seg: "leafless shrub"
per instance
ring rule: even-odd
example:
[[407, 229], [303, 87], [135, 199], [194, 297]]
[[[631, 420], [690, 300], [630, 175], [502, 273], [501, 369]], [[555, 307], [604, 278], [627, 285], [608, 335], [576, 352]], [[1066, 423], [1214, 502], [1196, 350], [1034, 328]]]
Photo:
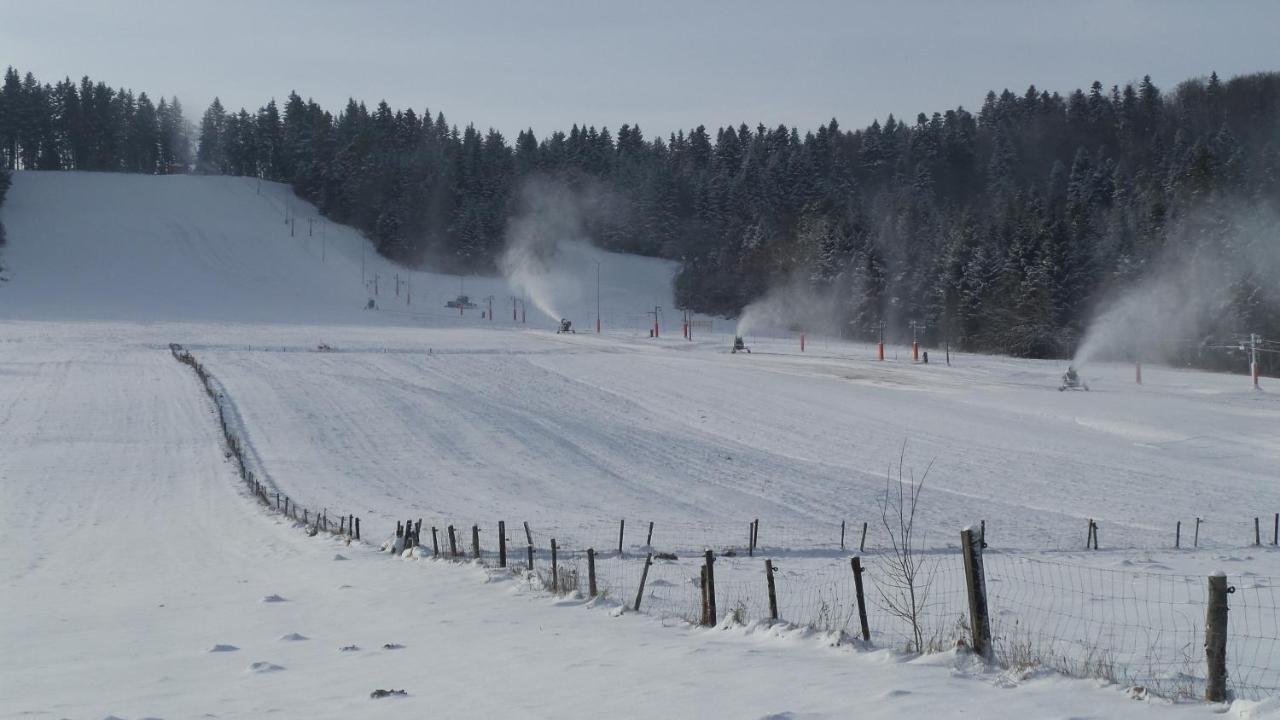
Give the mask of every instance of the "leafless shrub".
[[906, 622], [911, 627], [911, 639], [907, 651], [924, 653], [926, 646], [922, 621], [932, 584], [932, 565], [921, 551], [924, 539], [915, 537], [915, 521], [920, 496], [929, 473], [933, 465], [932, 460], [918, 481], [913, 471], [906, 475], [904, 464], [906, 444], [904, 442], [900, 456], [896, 481], [892, 476], [892, 467], [886, 474], [886, 485], [882, 503], [882, 523], [890, 540], [883, 578], [875, 584], [883, 606], [892, 615]]

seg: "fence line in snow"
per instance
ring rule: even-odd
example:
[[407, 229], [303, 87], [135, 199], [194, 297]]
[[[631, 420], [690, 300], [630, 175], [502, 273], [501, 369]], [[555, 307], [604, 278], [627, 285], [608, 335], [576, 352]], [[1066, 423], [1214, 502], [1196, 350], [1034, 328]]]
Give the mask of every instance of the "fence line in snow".
[[341, 514], [331, 517], [328, 508], [316, 509], [301, 505], [254, 473], [246, 453], [244, 439], [229, 417], [233, 415], [230, 405], [218, 382], [192, 354], [176, 342], [168, 346], [175, 359], [192, 368], [217, 411], [219, 424], [227, 450], [227, 457], [234, 461], [237, 472], [253, 497], [268, 510], [300, 523], [313, 535], [323, 532], [356, 540], [361, 540], [361, 520], [353, 514]]
[[[1003, 668], [1026, 669], [1045, 668], [1072, 676], [1101, 678], [1134, 688], [1133, 692], [1176, 698], [1206, 697], [1214, 674], [1206, 658], [1206, 624], [1210, 595], [1207, 577], [1122, 568], [1103, 568], [1016, 553], [981, 549], [976, 530], [974, 543], [982, 565], [981, 593], [990, 623], [990, 661]], [[812, 566], [813, 555], [791, 556], [760, 545], [751, 556], [736, 547], [714, 551], [714, 623], [782, 623], [829, 633], [839, 642], [862, 642], [860, 614], [865, 614], [871, 645], [910, 651], [934, 652], [961, 646], [973, 648], [971, 583], [960, 548], [945, 548], [921, 554], [915, 587], [905, 586], [898, 555], [882, 548], [831, 557], [828, 564]], [[694, 624], [708, 622], [703, 551], [674, 550], [668, 545], [626, 546], [619, 552], [616, 536], [605, 549], [559, 540], [553, 530], [536, 535], [522, 521], [503, 521], [501, 540], [495, 522], [480, 530], [478, 551], [472, 544], [474, 523], [455, 523], [456, 557], [445, 540], [447, 527], [435, 526], [437, 542], [432, 546], [432, 527], [425, 524], [417, 535], [395, 537], [383, 545], [386, 552], [500, 568], [502, 544], [506, 546], [506, 570], [551, 593], [590, 598], [592, 577], [597, 597], [661, 618]], [[1230, 619], [1222, 629], [1227, 649], [1222, 671], [1226, 697], [1260, 700], [1280, 692], [1280, 579], [1245, 575], [1230, 579]], [[859, 604], [851, 554], [863, 568], [864, 596]], [[918, 601], [914, 612], [901, 612], [910, 589]]]

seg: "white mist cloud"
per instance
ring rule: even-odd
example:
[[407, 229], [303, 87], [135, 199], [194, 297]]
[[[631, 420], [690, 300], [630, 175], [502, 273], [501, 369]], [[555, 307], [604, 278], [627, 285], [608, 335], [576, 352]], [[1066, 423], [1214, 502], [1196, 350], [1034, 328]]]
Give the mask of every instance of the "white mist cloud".
[[806, 276], [797, 273], [784, 283], [773, 287], [760, 299], [749, 304], [739, 317], [736, 332], [739, 336], [777, 332], [804, 332], [838, 334], [840, 322], [835, 288], [815, 286]]
[[567, 309], [584, 305], [588, 292], [594, 293], [596, 265], [600, 252], [594, 248], [587, 228], [588, 220], [609, 209], [607, 195], [592, 188], [576, 191], [560, 181], [535, 176], [524, 182], [519, 189], [519, 210], [508, 223], [505, 234], [506, 246], [498, 267], [513, 290], [525, 294], [534, 307], [555, 322], [566, 316]]
[[1247, 329], [1236, 327], [1231, 305], [1236, 300], [1241, 279], [1250, 277], [1274, 289], [1280, 266], [1280, 217], [1273, 208], [1226, 202], [1182, 219], [1169, 232], [1166, 250], [1153, 269], [1128, 290], [1106, 303], [1088, 329], [1073, 359], [1080, 366], [1092, 361], [1113, 359], [1157, 361], [1172, 358], [1177, 351], [1200, 343], [1211, 337], [1222, 338]]

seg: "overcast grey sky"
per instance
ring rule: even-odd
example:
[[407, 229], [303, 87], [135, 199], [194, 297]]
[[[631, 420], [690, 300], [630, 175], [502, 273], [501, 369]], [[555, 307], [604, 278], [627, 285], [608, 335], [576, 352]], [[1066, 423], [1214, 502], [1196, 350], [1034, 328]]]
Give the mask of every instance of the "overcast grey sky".
[[891, 112], [902, 118], [962, 105], [976, 109], [988, 89], [1039, 87], [1062, 92], [1100, 80], [1108, 86], [1151, 75], [1162, 88], [1215, 69], [1222, 76], [1280, 68], [1280, 2], [1089, 1], [1055, 2], [937, 2], [711, 1], [482, 2], [287, 0], [149, 0], [0, 0], [0, 60], [48, 81], [87, 74], [113, 85], [182, 98], [193, 121], [216, 94], [231, 108], [254, 108], [293, 89], [336, 112], [348, 97], [443, 112], [452, 124], [495, 127], [510, 137], [525, 126], [542, 136], [575, 123], [616, 128], [624, 122], [639, 124], [648, 136], [699, 125], [785, 123], [809, 129], [836, 116], [845, 127], [864, 125]]

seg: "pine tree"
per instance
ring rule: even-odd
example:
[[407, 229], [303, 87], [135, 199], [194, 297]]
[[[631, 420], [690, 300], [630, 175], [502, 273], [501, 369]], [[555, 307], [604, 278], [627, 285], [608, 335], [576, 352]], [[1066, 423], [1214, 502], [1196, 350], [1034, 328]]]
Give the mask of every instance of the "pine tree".
[[226, 113], [219, 99], [215, 97], [201, 119], [196, 159], [197, 171], [208, 174], [218, 174], [224, 172], [227, 164], [225, 140], [227, 121]]

